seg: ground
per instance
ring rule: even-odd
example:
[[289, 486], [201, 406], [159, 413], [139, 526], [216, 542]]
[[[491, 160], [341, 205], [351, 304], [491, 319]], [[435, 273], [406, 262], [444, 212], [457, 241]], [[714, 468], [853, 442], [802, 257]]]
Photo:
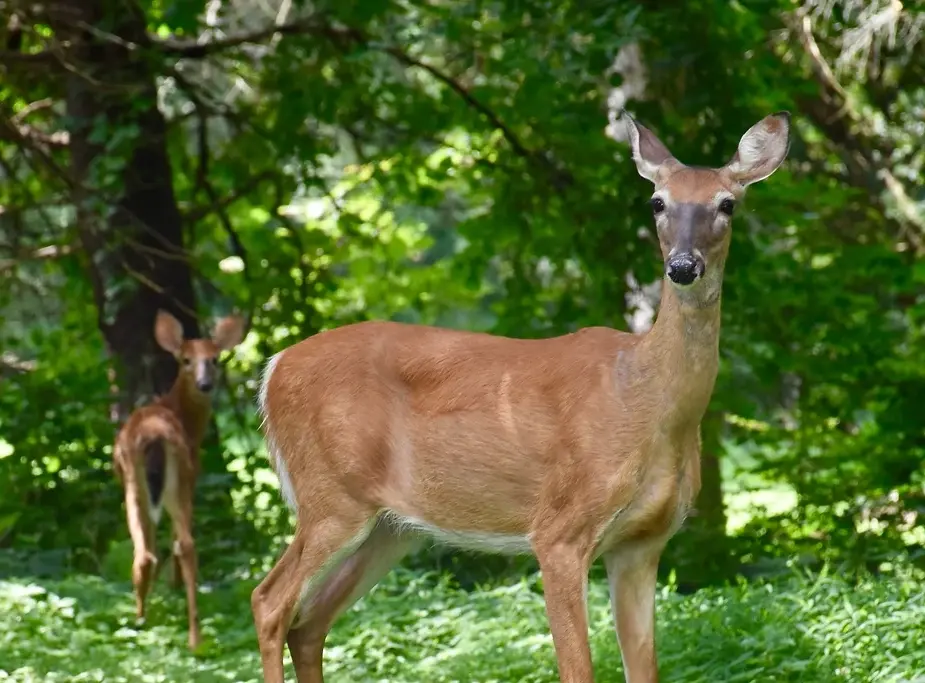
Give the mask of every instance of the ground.
[[[680, 596], [669, 588], [660, 589], [658, 604], [658, 649], [663, 680], [676, 683], [700, 681], [902, 682], [925, 681], [925, 585], [905, 575], [851, 584], [826, 575], [771, 584], [744, 585]], [[189, 681], [260, 681], [259, 665], [248, 599], [255, 582], [247, 579], [203, 587], [200, 605], [206, 643], [195, 656], [185, 649], [186, 625], [182, 593], [172, 592], [162, 580], [155, 589], [146, 626], [135, 625], [130, 585], [83, 575], [40, 581], [28, 577], [0, 579], [0, 681], [123, 681], [130, 682]], [[326, 672], [331, 683], [372, 681], [448, 683], [454, 681], [549, 683], [557, 682], [538, 576], [517, 584], [471, 592], [454, 589], [446, 578], [395, 573], [337, 623], [326, 652]], [[598, 683], [622, 683], [619, 654], [611, 626], [605, 586], [595, 581], [590, 590], [591, 633]]]

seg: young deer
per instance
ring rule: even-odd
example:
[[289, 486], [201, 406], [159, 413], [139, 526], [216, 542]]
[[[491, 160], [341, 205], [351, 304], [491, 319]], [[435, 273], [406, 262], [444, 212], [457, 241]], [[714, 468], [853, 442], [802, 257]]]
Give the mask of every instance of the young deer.
[[321, 682], [324, 639], [336, 617], [367, 591], [422, 538], [432, 537], [457, 546], [496, 552], [534, 552], [544, 578], [545, 602], [562, 682], [593, 682], [586, 612], [586, 583], [590, 563], [602, 556], [609, 577], [615, 625], [629, 683], [658, 681], [654, 636], [656, 573], [662, 549], [681, 523], [700, 488], [700, 427], [717, 375], [721, 287], [733, 212], [748, 186], [771, 175], [785, 159], [789, 146], [789, 113], [769, 115], [745, 133], [731, 162], [718, 169], [688, 167], [677, 161], [651, 131], [624, 116], [638, 173], [656, 186], [651, 202], [665, 269], [660, 312], [652, 330], [639, 336], [597, 326], [546, 340], [525, 340], [389, 322], [366, 322], [328, 331], [288, 348], [268, 361], [259, 397], [268, 449], [284, 496], [299, 520], [293, 542], [251, 596], [265, 681], [283, 683], [282, 648], [287, 642], [300, 683]]
[[189, 647], [194, 650], [200, 642], [196, 600], [197, 562], [192, 532], [194, 487], [199, 470], [198, 454], [211, 414], [210, 393], [214, 384], [217, 361], [220, 352], [234, 348], [242, 340], [244, 324], [240, 317], [230, 316], [219, 320], [210, 339], [184, 340], [182, 326], [171, 314], [159, 310], [155, 325], [155, 338], [161, 347], [175, 356], [179, 364], [179, 373], [169, 393], [134, 411], [129, 417], [117, 436], [114, 449], [114, 470], [124, 487], [127, 519], [134, 550], [132, 574], [138, 619], [144, 618], [146, 598], [154, 578], [157, 565], [155, 534], [162, 508], [166, 509], [173, 523], [174, 586], [178, 586], [181, 574], [186, 588], [189, 625]]

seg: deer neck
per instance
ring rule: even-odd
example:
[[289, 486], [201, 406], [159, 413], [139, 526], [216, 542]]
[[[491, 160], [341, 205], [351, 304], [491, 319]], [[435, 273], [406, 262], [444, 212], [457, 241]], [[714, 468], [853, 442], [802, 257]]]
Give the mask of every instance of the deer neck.
[[195, 385], [194, 381], [181, 373], [164, 399], [164, 405], [176, 414], [182, 425], [192, 448], [197, 452], [202, 442], [211, 414], [211, 404], [209, 396], [198, 390]]
[[664, 427], [671, 429], [689, 429], [698, 427], [712, 395], [718, 370], [720, 321], [720, 283], [703, 283], [704, 287], [699, 290], [678, 291], [666, 278], [663, 283], [661, 301], [657, 318], [652, 328], [641, 341], [638, 359], [642, 377], [647, 378], [648, 390], [656, 392], [654, 397]]

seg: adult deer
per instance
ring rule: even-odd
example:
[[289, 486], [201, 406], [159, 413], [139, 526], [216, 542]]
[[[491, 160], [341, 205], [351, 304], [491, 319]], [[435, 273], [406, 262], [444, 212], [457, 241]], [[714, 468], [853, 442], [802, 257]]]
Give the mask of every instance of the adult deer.
[[179, 586], [181, 574], [186, 590], [189, 626], [188, 647], [195, 649], [200, 641], [196, 596], [197, 561], [192, 531], [194, 487], [199, 471], [198, 453], [211, 415], [210, 393], [214, 384], [219, 353], [237, 346], [243, 337], [244, 323], [242, 317], [230, 316], [219, 320], [210, 339], [185, 340], [181, 324], [167, 312], [159, 311], [155, 323], [155, 338], [162, 348], [175, 356], [179, 365], [178, 375], [169, 393], [134, 411], [117, 435], [114, 450], [114, 469], [124, 488], [127, 519], [134, 550], [132, 573], [138, 619], [145, 617], [145, 601], [153, 581], [157, 564], [155, 534], [162, 510], [166, 509], [173, 525], [174, 586]]
[[733, 213], [747, 186], [774, 173], [789, 149], [789, 113], [768, 115], [745, 133], [731, 162], [718, 169], [688, 167], [677, 161], [651, 131], [624, 116], [637, 172], [656, 186], [651, 202], [665, 269], [660, 311], [652, 330], [639, 336], [597, 326], [546, 340], [525, 340], [389, 322], [366, 322], [327, 331], [284, 350], [268, 361], [259, 397], [268, 449], [284, 496], [299, 521], [293, 541], [251, 597], [266, 683], [284, 683], [282, 648], [287, 642], [300, 683], [321, 683], [323, 644], [335, 618], [368, 590], [421, 539], [429, 536], [457, 546], [497, 552], [533, 552], [544, 578], [545, 603], [562, 682], [590, 683], [593, 679], [586, 612], [587, 572], [596, 557], [603, 557], [609, 579], [616, 630], [629, 683], [650, 683], [658, 679], [654, 638], [656, 570], [663, 547], [681, 523], [700, 488], [700, 426], [717, 375], [721, 288]]

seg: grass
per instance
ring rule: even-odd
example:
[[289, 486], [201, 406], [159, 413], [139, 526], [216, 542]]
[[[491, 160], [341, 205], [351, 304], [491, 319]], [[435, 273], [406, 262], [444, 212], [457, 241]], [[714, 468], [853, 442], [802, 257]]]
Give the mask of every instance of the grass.
[[[681, 596], [663, 587], [658, 600], [658, 647], [662, 680], [669, 682], [719, 681], [884, 682], [925, 681], [925, 584], [902, 576], [850, 585], [837, 578], [825, 575], [812, 579], [796, 577], [779, 584], [744, 585]], [[0, 581], [0, 681], [141, 681], [261, 681], [248, 599], [253, 580], [203, 588], [200, 606], [206, 642], [195, 656], [185, 649], [186, 628], [183, 595], [169, 590], [163, 581], [156, 587], [146, 627], [135, 625], [129, 585], [80, 574], [59, 580], [16, 578]], [[451, 586], [447, 580], [398, 572], [387, 579], [339, 621], [327, 643], [326, 666], [327, 681], [449, 682], [454, 681], [556, 683], [554, 659], [536, 576], [517, 584], [467, 593]], [[619, 653], [612, 630], [605, 586], [594, 583], [590, 590], [591, 635], [598, 683], [622, 682]]]

